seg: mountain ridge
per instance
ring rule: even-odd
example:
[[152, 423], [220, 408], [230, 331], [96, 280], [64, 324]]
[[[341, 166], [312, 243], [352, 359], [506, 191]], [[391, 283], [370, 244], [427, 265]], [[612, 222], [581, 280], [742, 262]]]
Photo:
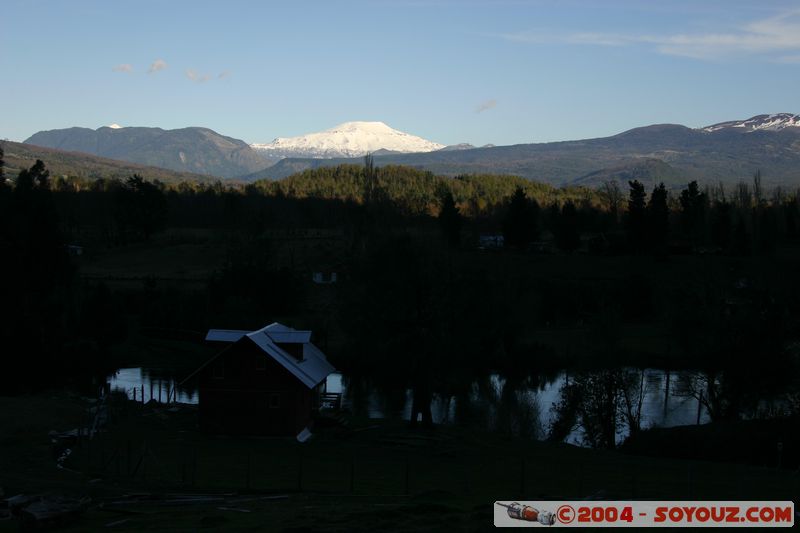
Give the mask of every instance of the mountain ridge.
[[231, 178], [262, 169], [269, 164], [244, 141], [221, 135], [211, 129], [202, 127], [190, 127], [167, 130], [155, 127], [118, 127], [105, 126], [94, 129], [77, 127], [36, 132], [23, 143], [45, 147], [82, 153], [139, 164], [158, 167], [179, 172], [185, 172]]
[[[709, 183], [724, 182], [730, 183], [749, 178], [757, 171], [762, 171], [765, 185], [797, 185], [800, 181], [800, 128], [794, 127], [751, 129], [731, 126], [708, 131], [676, 124], [655, 124], [631, 129], [608, 137], [546, 143], [535, 143], [457, 150], [440, 150], [430, 153], [375, 155], [375, 165], [397, 164], [408, 165], [444, 175], [479, 173], [513, 174], [557, 185], [581, 184], [590, 185], [601, 183], [603, 177], [635, 175], [651, 182], [663, 177], [671, 181], [687, 182], [695, 179]], [[241, 178], [245, 180], [277, 179], [308, 168], [360, 162], [351, 158], [323, 160], [293, 158], [279, 161], [276, 165]], [[730, 121], [729, 125], [771, 115], [760, 115], [744, 121]], [[659, 160], [667, 166], [654, 164], [652, 160]]]
[[[730, 183], [749, 178], [758, 170], [762, 173], [765, 185], [799, 185], [800, 176], [800, 117], [786, 112], [695, 128], [674, 124], [657, 124], [635, 128], [607, 137], [567, 141], [477, 147], [464, 143], [425, 152], [408, 153], [381, 148], [372, 151], [376, 165], [407, 165], [447, 176], [463, 174], [511, 174], [556, 185], [584, 184], [593, 185], [608, 179], [623, 181], [632, 176], [648, 183], [660, 180], [675, 183], [697, 180], [709, 183], [723, 182]], [[189, 144], [195, 158], [206, 173], [246, 181], [261, 179], [278, 179], [306, 169], [343, 164], [363, 164], [363, 157], [297, 157], [281, 158], [271, 166], [267, 156], [254, 150], [243, 141], [222, 136], [207, 128], [185, 128], [177, 130], [163, 130], [159, 128], [114, 128], [108, 126], [96, 129], [74, 128], [37, 133], [25, 142], [44, 140], [55, 147], [78, 146], [72, 150], [101, 151], [121, 160], [136, 155], [140, 163], [169, 168], [162, 160], [145, 158], [141, 152], [172, 157], [181, 156], [181, 146]], [[243, 154], [255, 157], [245, 166], [236, 159]], [[187, 159], [178, 169], [193, 168]], [[389, 127], [381, 123], [371, 123], [380, 129]], [[168, 134], [179, 137], [168, 143]]]
[[167, 183], [177, 183], [183, 181], [194, 181], [207, 184], [215, 179], [211, 176], [181, 172], [96, 156], [81, 152], [68, 151], [9, 141], [0, 141], [4, 154], [6, 177], [12, 179], [22, 170], [33, 165], [37, 159], [43, 161], [53, 176], [114, 179], [125, 179], [137, 173], [148, 180], [157, 180]]

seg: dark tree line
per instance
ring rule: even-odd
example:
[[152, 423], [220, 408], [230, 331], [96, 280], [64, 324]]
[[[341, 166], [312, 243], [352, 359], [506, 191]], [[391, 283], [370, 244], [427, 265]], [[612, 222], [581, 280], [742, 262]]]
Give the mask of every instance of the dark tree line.
[[3, 345], [0, 378], [3, 391], [13, 393], [51, 384], [56, 380], [75, 378], [84, 381], [102, 366], [103, 351], [119, 333], [117, 324], [108, 324], [105, 320], [109, 297], [101, 291], [85, 294], [77, 290], [74, 272], [60, 226], [58, 213], [50, 187], [50, 174], [41, 160], [20, 172], [11, 188], [4, 180], [0, 181], [0, 262], [0, 277], [3, 281], [3, 298], [0, 307], [0, 341]]

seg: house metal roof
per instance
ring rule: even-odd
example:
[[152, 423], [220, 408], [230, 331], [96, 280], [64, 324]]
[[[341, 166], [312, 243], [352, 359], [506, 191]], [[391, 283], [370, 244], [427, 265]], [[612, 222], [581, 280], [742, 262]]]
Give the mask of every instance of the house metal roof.
[[268, 334], [273, 341], [277, 343], [300, 343], [305, 344], [310, 342], [312, 331], [303, 331], [281, 332], [269, 331]]
[[[206, 340], [234, 343], [240, 341], [246, 337], [309, 388], [313, 388], [326, 379], [335, 369], [327, 360], [322, 351], [310, 342], [311, 331], [303, 331], [294, 329], [279, 323], [274, 323], [253, 332], [234, 330], [209, 330]], [[283, 343], [303, 344], [303, 359], [299, 360], [284, 350], [278, 345]]]
[[237, 330], [219, 330], [213, 329], [208, 331], [205, 339], [206, 341], [229, 342], [236, 342], [244, 336], [251, 332], [247, 331]]

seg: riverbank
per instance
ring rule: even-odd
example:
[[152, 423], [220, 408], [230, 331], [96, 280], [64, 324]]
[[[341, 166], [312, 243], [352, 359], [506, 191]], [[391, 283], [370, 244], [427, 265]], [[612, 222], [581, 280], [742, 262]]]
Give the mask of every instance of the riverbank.
[[800, 466], [798, 452], [800, 448], [800, 425], [796, 418], [778, 418], [763, 420], [742, 420], [644, 430], [635, 437], [628, 440], [621, 448], [621, 452], [652, 457], [716, 461], [744, 464], [773, 468], [796, 469]]
[[[491, 504], [498, 499], [660, 498], [667, 499], [790, 499], [797, 496], [797, 477], [787, 471], [716, 463], [626, 455], [618, 452], [583, 449], [564, 444], [541, 442], [450, 426], [438, 426], [431, 430], [413, 430], [400, 421], [346, 418], [347, 426], [318, 431], [309, 443], [300, 445], [293, 439], [231, 438], [198, 433], [193, 407], [140, 405], [125, 401], [114, 406], [107, 430], [75, 447], [64, 471], [57, 469], [47, 432], [69, 430], [82, 421], [90, 404], [78, 397], [52, 392], [20, 398], [0, 398], [0, 420], [8, 430], [0, 443], [0, 484], [7, 494], [49, 492], [91, 496], [95, 504], [72, 530], [96, 529], [118, 521], [117, 530], [216, 528], [290, 530], [351, 531], [380, 529], [435, 531], [444, 527], [480, 531], [491, 525]], [[221, 509], [230, 506], [213, 501], [171, 506], [157, 500], [175, 493], [252, 495], [256, 498], [230, 505], [240, 511]], [[131, 493], [154, 495], [149, 501], [112, 512], [109, 503]], [[0, 531], [11, 531], [12, 524], [0, 522]], [[258, 499], [267, 496], [287, 496], [280, 499]]]

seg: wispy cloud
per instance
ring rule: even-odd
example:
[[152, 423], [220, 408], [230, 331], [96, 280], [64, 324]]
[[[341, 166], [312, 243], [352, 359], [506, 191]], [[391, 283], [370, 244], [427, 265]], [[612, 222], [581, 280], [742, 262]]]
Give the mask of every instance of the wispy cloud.
[[800, 49], [800, 10], [795, 9], [767, 18], [752, 21], [732, 30], [721, 32], [679, 33], [662, 35], [650, 34], [587, 32], [556, 34], [549, 32], [526, 32], [503, 34], [504, 39], [515, 42], [541, 44], [559, 44], [605, 46], [617, 46], [648, 45], [661, 54], [705, 60], [740, 58], [744, 56], [760, 56], [771, 61], [784, 62], [794, 62]]
[[788, 55], [784, 56], [780, 56], [773, 59], [773, 62], [777, 63], [792, 64], [800, 64], [800, 55]]
[[481, 113], [497, 106], [497, 101], [494, 99], [490, 99], [479, 104], [475, 109], [475, 113]]
[[128, 73], [130, 73], [134, 71], [133, 66], [130, 64], [118, 64], [111, 69], [115, 72]]
[[187, 69], [185, 72], [186, 77], [192, 81], [196, 83], [204, 83], [210, 80], [211, 76], [207, 74], [201, 74], [193, 69]]
[[225, 70], [218, 75], [218, 79], [223, 79], [227, 78], [231, 76], [231, 72], [229, 70]]
[[156, 59], [150, 66], [148, 70], [148, 74], [152, 74], [158, 72], [167, 68], [168, 66], [166, 62], [162, 59]]

